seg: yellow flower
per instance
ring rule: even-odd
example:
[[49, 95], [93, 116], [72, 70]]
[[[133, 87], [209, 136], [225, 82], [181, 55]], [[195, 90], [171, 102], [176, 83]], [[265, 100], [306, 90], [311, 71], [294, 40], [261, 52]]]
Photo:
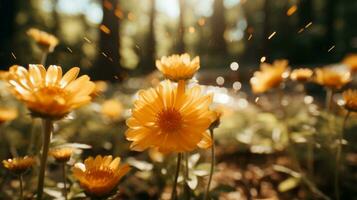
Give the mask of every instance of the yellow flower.
[[47, 71], [42, 65], [30, 65], [28, 70], [20, 66], [15, 66], [10, 68], [10, 77], [8, 81], [12, 91], [18, 99], [25, 103], [34, 116], [37, 116], [45, 118], [58, 119], [63, 117], [74, 109], [90, 102], [91, 97], [89, 96], [95, 87], [93, 82], [91, 82], [88, 76], [84, 75], [76, 79], [79, 72], [79, 68], [75, 67], [71, 69], [62, 77], [62, 70], [60, 66], [50, 66]]
[[267, 91], [272, 88], [279, 86], [280, 84], [283, 80], [284, 79], [283, 74], [286, 70], [288, 67], [288, 61], [286, 60], [276, 60], [272, 65], [267, 63], [262, 63], [260, 67], [260, 71], [255, 72], [253, 77], [250, 80], [251, 85], [254, 93], [263, 93]]
[[28, 35], [33, 38], [40, 47], [46, 51], [51, 52], [53, 52], [54, 48], [58, 45], [59, 41], [58, 40], [55, 36], [43, 31], [42, 31], [38, 29], [32, 28], [27, 31], [27, 33]]
[[357, 54], [351, 54], [347, 56], [346, 56], [342, 62], [344, 64], [348, 66], [352, 72], [356, 72], [357, 70]]
[[57, 162], [67, 162], [70, 158], [72, 156], [73, 150], [72, 148], [54, 148], [49, 151], [49, 155], [53, 157]]
[[350, 73], [342, 70], [339, 70], [331, 68], [325, 68], [327, 67], [323, 68], [319, 68], [315, 70], [316, 77], [315, 78], [316, 82], [321, 85], [334, 90], [342, 88], [345, 85], [351, 81], [351, 77]]
[[14, 120], [18, 115], [18, 113], [16, 109], [12, 108], [0, 108], [0, 124], [1, 124], [8, 121]]
[[157, 87], [145, 90], [139, 92], [139, 98], [134, 103], [134, 108], [132, 111], [132, 116], [126, 121], [129, 128], [126, 132], [126, 137], [129, 141], [133, 141], [131, 145], [131, 149], [137, 151], [143, 151], [148, 148], [155, 147], [159, 149], [159, 151], [167, 153], [174, 152], [186, 152], [194, 150], [200, 141], [209, 137], [206, 131], [209, 127], [212, 121], [214, 113], [208, 109], [212, 101], [212, 95], [203, 95], [199, 86], [195, 86], [185, 91], [185, 86], [184, 81], [179, 81], [177, 88], [171, 81], [166, 80]]
[[291, 80], [295, 81], [299, 81], [304, 82], [310, 80], [311, 76], [312, 78], [313, 72], [311, 69], [305, 68], [299, 68], [301, 69], [296, 69], [291, 72], [290, 76]]
[[190, 54], [184, 53], [186, 54], [178, 55], [173, 55], [169, 57], [164, 56], [159, 60], [156, 61], [156, 66], [158, 70], [162, 72], [165, 77], [173, 81], [177, 81], [182, 80], [191, 79], [200, 67], [200, 61], [199, 57], [195, 57], [191, 62]]
[[102, 115], [111, 120], [117, 120], [121, 118], [122, 116], [123, 110], [123, 106], [121, 102], [117, 100], [111, 99], [113, 100], [108, 100], [103, 103], [102, 106], [101, 111]]
[[157, 149], [159, 148], [151, 148], [150, 150], [149, 148], [148, 154], [151, 160], [155, 162], [163, 162], [165, 157], [165, 155], [161, 152]]
[[342, 95], [345, 102], [344, 106], [345, 106], [346, 109], [353, 112], [357, 112], [357, 90], [354, 90], [350, 89], [348, 90], [343, 92]]
[[216, 109], [212, 112], [214, 112], [214, 115], [212, 119], [211, 118], [212, 123], [211, 124], [210, 129], [214, 129], [218, 127], [220, 125], [220, 121], [223, 114], [223, 111], [218, 109]]
[[27, 156], [23, 157], [19, 157], [11, 159], [3, 160], [2, 162], [5, 168], [12, 172], [17, 174], [21, 174], [25, 172], [28, 169], [32, 167], [32, 166], [35, 162], [34, 158]]
[[89, 195], [98, 197], [102, 196], [107, 195], [117, 186], [120, 180], [130, 169], [129, 165], [126, 164], [121, 166], [119, 165], [121, 160], [118, 156], [113, 160], [112, 156], [96, 156], [96, 158], [90, 157], [85, 160], [84, 163], [76, 163], [72, 170], [74, 176], [79, 182], [81, 186], [85, 191]]
[[100, 95], [107, 90], [108, 86], [106, 82], [104, 81], [96, 81], [94, 82], [95, 84], [95, 88], [93, 92], [92, 91], [91, 95], [93, 98], [98, 96]]
[[8, 71], [0, 70], [0, 80], [5, 81], [7, 80], [9, 73]]

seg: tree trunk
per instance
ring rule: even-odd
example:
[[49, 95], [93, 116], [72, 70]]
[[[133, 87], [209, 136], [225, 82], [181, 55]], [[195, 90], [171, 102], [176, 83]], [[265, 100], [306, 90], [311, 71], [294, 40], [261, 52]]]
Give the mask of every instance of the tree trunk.
[[[12, 60], [14, 59], [11, 54], [11, 51], [12, 41], [15, 29], [14, 25], [15, 25], [16, 4], [16, 0], [7, 0], [3, 1], [0, 1], [0, 22], [1, 26], [0, 31], [0, 66], [2, 67], [6, 67], [6, 68], [10, 65]], [[1, 68], [2, 71], [5, 68]]]
[[114, 10], [119, 6], [119, 0], [103, 0], [102, 4], [103, 12], [103, 19], [99, 29], [100, 33], [99, 50], [97, 61], [92, 72], [93, 78], [97, 80], [120, 81], [125, 77], [122, 70], [120, 63], [120, 52], [119, 54], [120, 45], [119, 30], [120, 20], [114, 14]]
[[271, 0], [265, 0], [264, 7], [264, 17], [263, 32], [261, 56], [270, 56], [268, 55], [269, 51], [269, 46], [270, 40], [269, 42], [268, 38], [271, 33], [270, 32], [270, 9]]
[[299, 22], [299, 28], [301, 28], [305, 27], [308, 23], [312, 21], [313, 16], [312, 15], [313, 9], [312, 0], [300, 0], [298, 12]]
[[224, 0], [215, 0], [213, 4], [213, 14], [211, 19], [212, 25], [211, 24], [212, 32], [212, 51], [215, 53], [222, 54], [226, 54], [227, 52], [227, 47], [226, 42], [224, 38], [224, 34], [226, 27], [226, 25], [224, 13], [225, 10], [224, 5]]
[[325, 15], [326, 19], [326, 44], [329, 46], [333, 45], [335, 42], [334, 34], [335, 32], [334, 26], [335, 12], [335, 8], [336, 4], [335, 1], [337, 0], [326, 0], [326, 5], [325, 9], [326, 9]]
[[148, 73], [152, 72], [155, 68], [156, 50], [155, 28], [156, 9], [155, 4], [156, 4], [156, 0], [150, 0], [151, 8], [150, 7], [149, 20], [149, 30], [146, 41], [146, 50], [143, 57], [142, 63], [144, 73]]
[[185, 51], [184, 37], [185, 29], [184, 21], [185, 9], [185, 0], [179, 0], [180, 13], [179, 18], [179, 22], [178, 35], [177, 39], [176, 46], [177, 53], [184, 53]]

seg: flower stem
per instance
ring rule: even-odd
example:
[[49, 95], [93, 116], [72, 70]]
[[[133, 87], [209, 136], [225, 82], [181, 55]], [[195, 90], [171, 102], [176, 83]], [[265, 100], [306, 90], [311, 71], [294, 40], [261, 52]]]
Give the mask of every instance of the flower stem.
[[67, 197], [67, 193], [66, 178], [66, 163], [64, 162], [60, 165], [62, 165], [63, 178], [63, 182], [64, 186], [63, 195], [65, 198], [65, 200], [69, 199]]
[[32, 122], [31, 125], [32, 123], [30, 134], [31, 134], [30, 137], [30, 143], [28, 147], [27, 152], [29, 155], [33, 155], [31, 154], [34, 153], [33, 151], [36, 141], [36, 126], [35, 128], [36, 124], [36, 118], [32, 118]]
[[51, 120], [47, 119], [43, 119], [43, 142], [42, 146], [43, 145], [41, 157], [40, 167], [40, 171], [38, 181], [37, 196], [37, 200], [41, 200], [42, 198], [44, 185], [45, 173], [47, 159], [48, 149], [49, 151], [49, 146], [51, 135], [53, 124], [53, 123]]
[[212, 179], [214, 171], [215, 159], [215, 146], [214, 133], [213, 129], [210, 129], [210, 134], [212, 142], [211, 151], [211, 166], [210, 171], [209, 178], [207, 186], [204, 197], [204, 200], [208, 200], [209, 196], [209, 193]]
[[47, 51], [43, 51], [43, 53], [41, 59], [41, 64], [45, 66], [47, 60], [48, 52]]
[[182, 154], [183, 153], [179, 153], [177, 157], [177, 164], [176, 169], [174, 182], [171, 195], [171, 200], [176, 200], [177, 196], [177, 186], [178, 178], [181, 166]]
[[332, 89], [327, 89], [326, 97], [326, 101], [325, 106], [327, 111], [331, 111], [333, 97], [333, 93], [334, 94]]
[[308, 144], [308, 148], [307, 163], [307, 167], [311, 177], [312, 175], [313, 177], [314, 171], [314, 147], [315, 143], [314, 132], [313, 135], [310, 136], [310, 140]]
[[189, 156], [189, 153], [185, 153], [184, 155], [186, 156], [184, 156], [185, 162], [185, 169], [184, 173], [185, 171], [184, 178], [184, 189], [185, 199], [188, 200], [190, 199], [190, 189], [188, 185], [189, 175], [189, 164], [188, 160]]
[[340, 199], [339, 186], [339, 173], [341, 161], [342, 143], [344, 135], [344, 134], [346, 127], [347, 120], [350, 114], [350, 110], [349, 112], [348, 110], [344, 118], [343, 123], [342, 130], [339, 135], [337, 147], [336, 158], [336, 162], [335, 179], [335, 194], [336, 200], [338, 200]]
[[23, 200], [24, 199], [23, 192], [23, 178], [22, 174], [19, 175], [20, 187], [20, 199]]

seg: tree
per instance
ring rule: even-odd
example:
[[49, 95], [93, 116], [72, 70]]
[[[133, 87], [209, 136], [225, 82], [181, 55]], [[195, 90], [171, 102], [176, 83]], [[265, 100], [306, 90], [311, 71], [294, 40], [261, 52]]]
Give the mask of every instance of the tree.
[[299, 24], [299, 28], [302, 28], [310, 22], [312, 21], [312, 13], [313, 9], [312, 0], [300, 0], [299, 4], [298, 5], [299, 9], [298, 10]]
[[269, 49], [269, 45], [270, 41], [267, 39], [269, 35], [271, 30], [270, 29], [270, 20], [271, 0], [265, 0], [263, 9], [264, 11], [264, 19], [263, 30], [262, 45], [261, 56], [268, 56]]
[[94, 79], [114, 81], [115, 80], [122, 80], [124, 77], [124, 72], [120, 64], [120, 52], [119, 54], [120, 44], [119, 31], [120, 19], [114, 14], [115, 10], [119, 5], [119, 0], [102, 0], [103, 14], [103, 18], [102, 23], [99, 25], [100, 33], [99, 47], [100, 51], [96, 63], [93, 68], [92, 73]]
[[15, 29], [14, 25], [15, 25], [16, 1], [14, 0], [10, 0], [12, 1], [0, 1], [0, 22], [1, 26], [0, 37], [0, 65], [1, 67], [10, 65], [11, 55], [11, 50], [13, 35]]
[[222, 54], [226, 54], [227, 52], [227, 47], [226, 42], [224, 38], [224, 33], [226, 29], [226, 23], [224, 13], [225, 8], [224, 7], [224, 0], [215, 0], [213, 4], [213, 14], [211, 18], [212, 38], [212, 51], [215, 53]]
[[156, 0], [150, 0], [150, 4], [149, 19], [149, 30], [146, 39], [146, 49], [145, 51], [141, 62], [144, 70], [144, 73], [148, 73], [152, 72], [155, 68], [156, 50], [155, 28], [155, 20], [157, 12], [156, 9], [155, 4], [156, 6]]
[[184, 53], [185, 51], [184, 37], [185, 29], [185, 24], [184, 26], [185, 19], [184, 21], [185, 13], [185, 0], [179, 0], [179, 5], [180, 11], [179, 20], [178, 35], [176, 43], [176, 47], [177, 53]]

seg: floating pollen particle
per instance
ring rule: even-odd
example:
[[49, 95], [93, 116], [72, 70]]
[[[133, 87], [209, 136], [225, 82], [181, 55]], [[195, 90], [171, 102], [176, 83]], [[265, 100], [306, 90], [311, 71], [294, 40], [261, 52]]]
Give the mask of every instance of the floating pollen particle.
[[289, 16], [293, 15], [297, 10], [299, 8], [295, 5], [292, 6], [287, 10], [286, 15]]
[[251, 33], [248, 38], [248, 40], [251, 40], [253, 36]]
[[270, 34], [268, 38], [269, 40], [275, 36], [276, 32], [275, 30], [274, 32]]
[[262, 58], [261, 56], [260, 62], [262, 63], [266, 61], [266, 57], [264, 55]]
[[335, 47], [335, 45], [331, 46], [328, 50], [328, 52], [332, 51]]
[[310, 22], [304, 26], [306, 27], [304, 28], [307, 28], [312, 25], [312, 22]]
[[112, 33], [111, 32], [111, 30], [106, 26], [102, 24], [101, 26], [100, 24], [100, 29], [103, 33], [108, 34]]

